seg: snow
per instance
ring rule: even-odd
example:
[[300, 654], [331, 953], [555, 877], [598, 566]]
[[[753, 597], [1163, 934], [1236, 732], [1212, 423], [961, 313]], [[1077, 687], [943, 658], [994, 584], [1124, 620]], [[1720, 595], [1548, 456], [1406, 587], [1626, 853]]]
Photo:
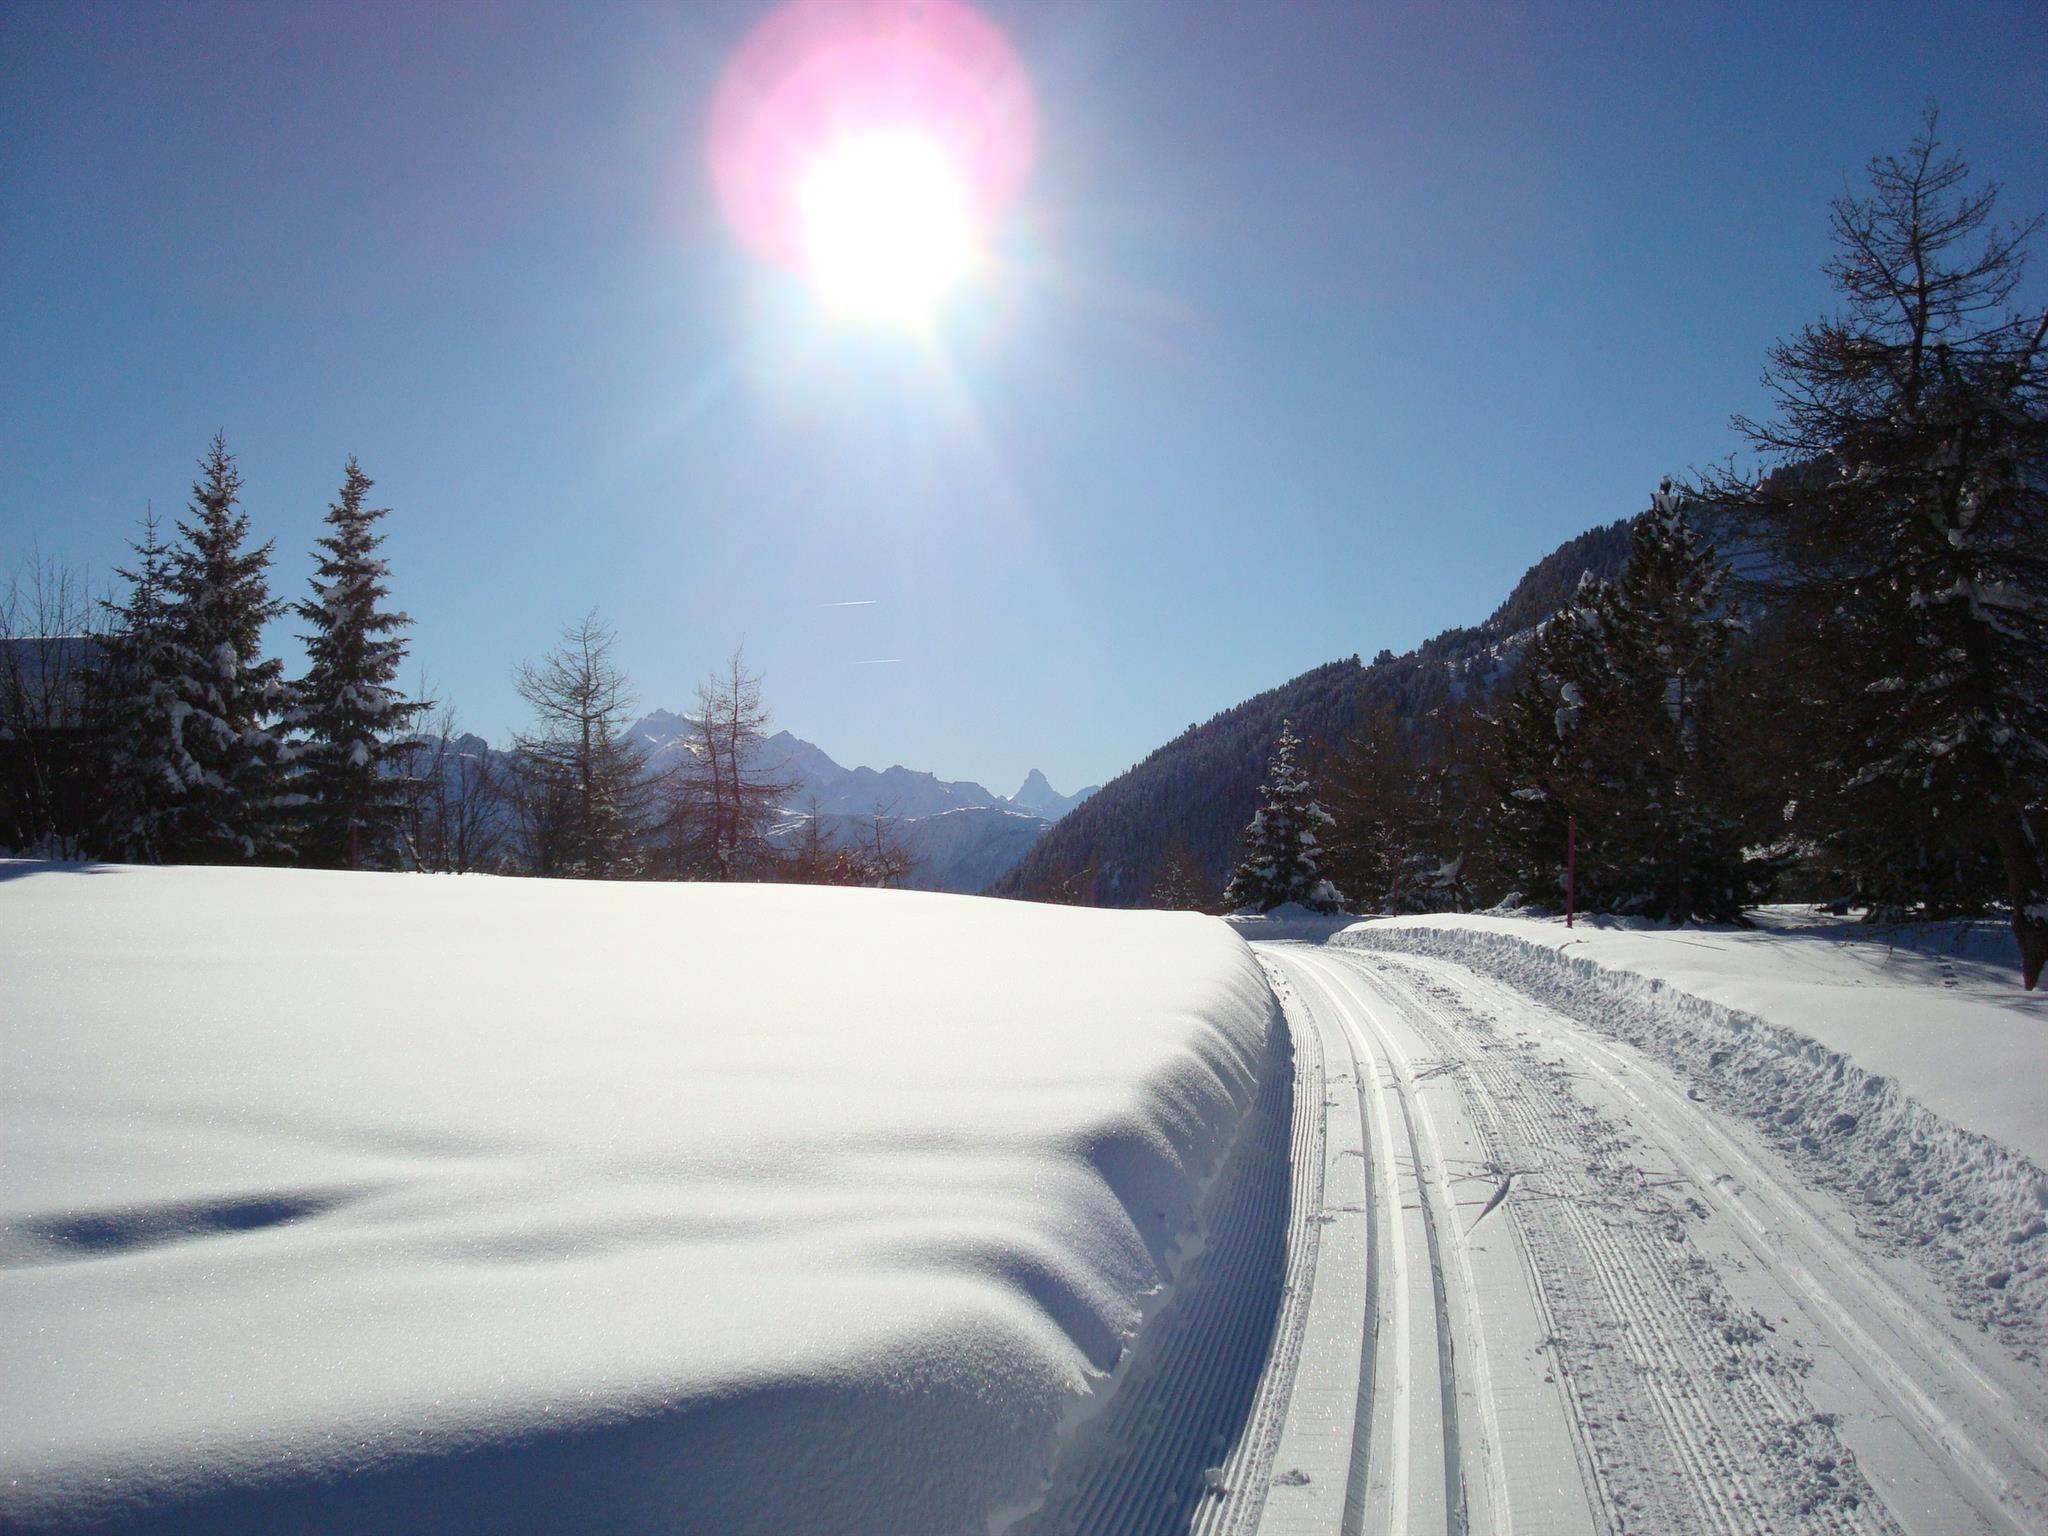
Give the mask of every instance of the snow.
[[1581, 916], [1569, 930], [1560, 919], [1483, 915], [1398, 918], [1372, 924], [1374, 928], [1428, 927], [1499, 933], [1663, 982], [1677, 991], [1766, 1019], [1811, 1038], [1885, 1078], [1941, 1116], [2048, 1164], [2048, 996], [2020, 989], [2016, 947], [2009, 926], [1996, 922], [1877, 926], [1794, 906], [1755, 911], [1751, 931], [1722, 925], [1671, 929], [1632, 920]]
[[1177, 1270], [1195, 1203], [1273, 1062], [1274, 1003], [1248, 950], [1226, 926], [1189, 914], [1095, 912], [907, 892], [552, 882], [266, 870], [78, 868], [0, 863], [0, 1266], [0, 1524], [132, 1518], [145, 1528], [984, 1530], [990, 1510], [1029, 1507], [1059, 1446]]
[[1756, 1128], [1802, 1177], [1845, 1201], [1870, 1247], [1923, 1267], [1940, 1285], [1956, 1315], [1995, 1334], [2022, 1359], [2048, 1359], [2048, 1001], [2019, 989], [2010, 933], [1985, 922], [1877, 930], [1792, 907], [1761, 911], [1755, 930], [1709, 927], [1674, 930], [1595, 919], [1568, 930], [1560, 920], [1486, 914], [1395, 918], [1352, 925], [1331, 942], [1448, 959], [1540, 1001], [1594, 1032], [1625, 1040], [1671, 1067], [1692, 1098]]

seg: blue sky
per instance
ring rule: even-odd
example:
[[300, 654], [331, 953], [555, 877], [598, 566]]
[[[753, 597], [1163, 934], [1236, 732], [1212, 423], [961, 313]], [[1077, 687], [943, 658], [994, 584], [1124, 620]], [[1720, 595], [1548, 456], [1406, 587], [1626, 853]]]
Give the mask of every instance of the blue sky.
[[1008, 791], [1035, 765], [1064, 789], [1109, 776], [1192, 722], [1331, 657], [1396, 648], [1485, 615], [1527, 564], [1568, 535], [1639, 508], [1657, 478], [1731, 453], [1730, 412], [1757, 409], [1764, 347], [1827, 308], [1825, 206], [1938, 97], [1948, 138], [2005, 187], [2008, 215], [2048, 209], [2048, 11], [2038, 5], [992, 4], [1037, 88], [1040, 153], [1002, 237], [1005, 262], [928, 341], [828, 323], [797, 281], [750, 258], [724, 228], [704, 168], [704, 112], [721, 68], [767, 7], [710, 1], [671, 6], [10, 6], [0, 13], [1, 565], [36, 546], [99, 572], [118, 557], [146, 503], [177, 513], [210, 433], [225, 430], [283, 594], [301, 593], [319, 518], [352, 451], [377, 482], [416, 655], [471, 728], [499, 738], [521, 719], [508, 674], [592, 605], [612, 621], [643, 704], [674, 706], [742, 639], [778, 720], [849, 764], [902, 762]]

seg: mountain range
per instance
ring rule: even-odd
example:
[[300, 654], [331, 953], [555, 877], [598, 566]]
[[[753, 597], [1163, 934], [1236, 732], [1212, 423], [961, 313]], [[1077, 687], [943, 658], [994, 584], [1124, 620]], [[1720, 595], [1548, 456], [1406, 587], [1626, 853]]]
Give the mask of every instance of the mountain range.
[[[877, 816], [886, 823], [888, 835], [910, 857], [913, 867], [902, 883], [912, 888], [968, 893], [983, 891], [1009, 871], [1056, 822], [1095, 793], [1094, 785], [1063, 796], [1034, 768], [1014, 796], [998, 796], [973, 781], [950, 781], [896, 764], [884, 770], [843, 767], [816, 745], [784, 730], [764, 739], [750, 764], [759, 775], [790, 785], [771, 839], [787, 846], [799, 836], [809, 817], [815, 814], [829, 841], [854, 844], [872, 837]], [[626, 731], [655, 773], [666, 769], [687, 752], [696, 726], [687, 716], [657, 708]], [[491, 762], [504, 756], [479, 736], [450, 736], [443, 773], [459, 776], [465, 761]], [[503, 806], [488, 815], [506, 827], [509, 811]]]
[[[882, 771], [863, 766], [846, 769], [815, 745], [784, 730], [765, 738], [750, 765], [755, 772], [793, 785], [784, 802], [791, 811], [866, 818], [879, 814], [901, 821], [917, 820], [962, 810], [987, 808], [1054, 823], [1093, 794], [1097, 786], [1086, 787], [1069, 796], [1057, 793], [1040, 770], [1032, 768], [1014, 796], [999, 796], [975, 781], [946, 781], [931, 773], [894, 765]], [[634, 724], [628, 733], [656, 768], [665, 767], [685, 750], [696, 726], [687, 716], [658, 708]]]

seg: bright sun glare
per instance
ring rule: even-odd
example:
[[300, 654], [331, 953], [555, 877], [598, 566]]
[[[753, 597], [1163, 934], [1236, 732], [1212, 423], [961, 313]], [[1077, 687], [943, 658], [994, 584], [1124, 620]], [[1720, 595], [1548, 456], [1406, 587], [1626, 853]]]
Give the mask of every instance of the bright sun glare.
[[960, 171], [932, 139], [913, 132], [875, 132], [837, 141], [804, 169], [797, 190], [808, 276], [829, 308], [850, 319], [911, 325], [929, 322], [948, 290], [975, 262], [976, 244], [968, 197]]
[[1005, 266], [992, 258], [1015, 227], [1005, 222], [1035, 157], [1036, 113], [1031, 85], [1007, 39], [969, 0], [786, 0], [754, 26], [725, 69], [708, 114], [707, 155], [721, 205], [739, 239], [754, 255], [801, 275], [833, 320], [931, 333], [946, 302], [968, 276], [1000, 288]]

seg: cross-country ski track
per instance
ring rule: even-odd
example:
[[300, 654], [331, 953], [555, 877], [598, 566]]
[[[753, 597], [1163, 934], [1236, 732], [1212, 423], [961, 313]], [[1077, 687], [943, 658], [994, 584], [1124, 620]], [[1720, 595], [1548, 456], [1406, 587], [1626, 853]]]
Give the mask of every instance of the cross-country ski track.
[[[2048, 1433], [2041, 1377], [1953, 1318], [1932, 1278], [1859, 1242], [1850, 1211], [1806, 1183], [1751, 1129], [1704, 1105], [1661, 1063], [1504, 984], [1444, 959], [1298, 941], [1255, 944], [1285, 1010], [1295, 1046], [1286, 1268], [1262, 1373], [1238, 1434], [1187, 1521], [1199, 1533], [1726, 1533], [2024, 1533], [2048, 1530]], [[1123, 1440], [1125, 1465], [1143, 1461], [1142, 1435]]]

